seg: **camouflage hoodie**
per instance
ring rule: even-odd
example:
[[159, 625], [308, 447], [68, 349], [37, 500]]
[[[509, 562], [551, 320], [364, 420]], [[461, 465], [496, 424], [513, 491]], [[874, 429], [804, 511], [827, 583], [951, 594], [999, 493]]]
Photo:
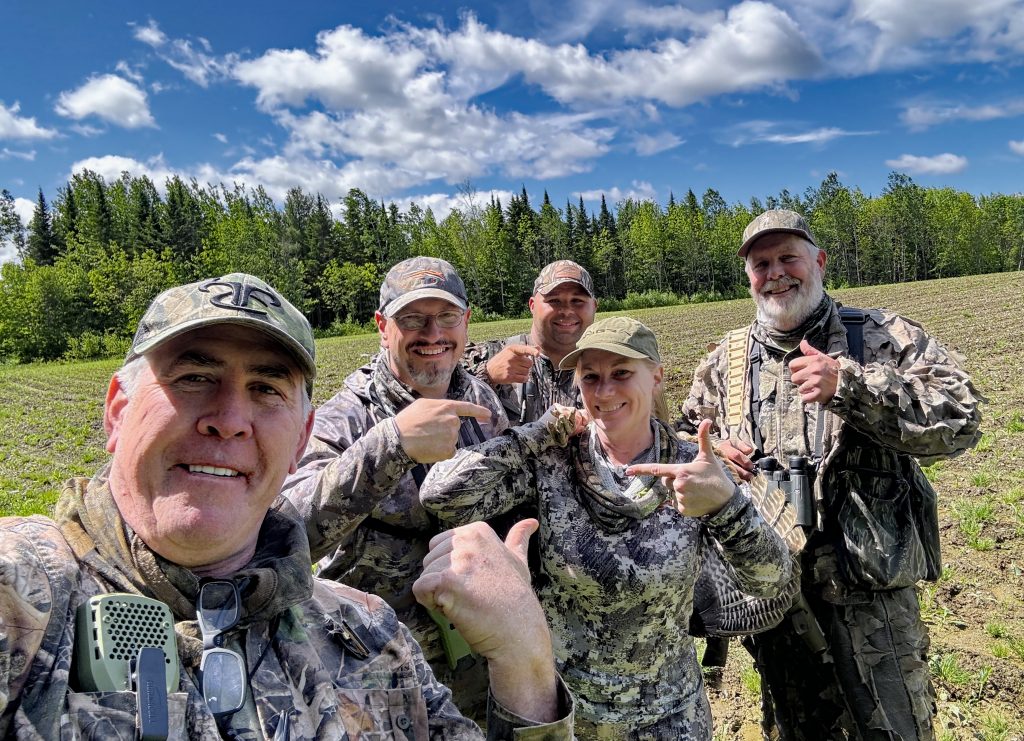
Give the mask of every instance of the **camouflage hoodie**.
[[473, 375], [490, 385], [497, 395], [511, 424], [515, 425], [538, 420], [551, 405], [556, 403], [572, 407], [581, 407], [579, 393], [574, 383], [574, 370], [560, 370], [543, 354], [535, 358], [528, 381], [521, 384], [492, 384], [486, 370], [486, 363], [508, 345], [513, 344], [532, 345], [530, 334], [526, 333], [503, 339], [468, 345], [463, 356], [463, 363]]
[[[436, 681], [414, 641], [384, 601], [341, 585], [312, 578], [305, 536], [299, 524], [272, 511], [264, 521], [254, 558], [233, 577], [243, 596], [243, 614], [239, 625], [228, 633], [228, 643], [245, 655], [250, 674], [248, 703], [219, 729], [194, 678], [202, 650], [194, 609], [199, 583], [194, 574], [157, 556], [121, 521], [103, 473], [93, 480], [70, 481], [58, 506], [57, 523], [41, 517], [0, 519], [0, 737], [24, 739], [135, 739], [135, 694], [131, 692], [88, 693], [75, 691], [71, 662], [75, 633], [75, 610], [91, 596], [116, 591], [139, 593], [165, 602], [173, 611], [180, 666], [179, 687], [169, 695], [170, 739], [288, 739], [292, 741], [382, 738], [482, 739], [480, 729], [459, 714], [447, 689]], [[514, 728], [526, 723], [492, 702], [488, 733], [493, 738], [512, 738]], [[571, 738], [571, 719], [514, 732], [516, 738]]]
[[[800, 355], [799, 349], [785, 351], [757, 321], [750, 328], [750, 342], [764, 346], [758, 391], [761, 402], [758, 424], [764, 439], [763, 452], [784, 462], [790, 455], [811, 455], [820, 431], [823, 457], [815, 484], [819, 529], [808, 542], [804, 557], [804, 578], [821, 586], [829, 600], [845, 601], [853, 586], [839, 571], [831, 542], [836, 536], [837, 518], [848, 499], [843, 492], [852, 486], [881, 503], [893, 496], [882, 489], [905, 478], [916, 479], [920, 488], [931, 491], [915, 458], [925, 463], [960, 454], [975, 445], [980, 437], [980, 404], [984, 399], [974, 387], [960, 357], [929, 336], [919, 324], [884, 309], [866, 310], [863, 328], [864, 366], [850, 358], [846, 330], [840, 318], [838, 304], [826, 296], [819, 310], [798, 333], [822, 352], [839, 354], [840, 369], [836, 393], [819, 418], [817, 404], [804, 405], [795, 386], [790, 382], [789, 361]], [[727, 429], [730, 382], [727, 341], [722, 341], [696, 369], [689, 396], [682, 406], [681, 428], [694, 433], [702, 418], [714, 419], [720, 435], [754, 444], [749, 383], [744, 384], [743, 423]]]
[[[393, 375], [383, 352], [346, 378], [341, 391], [317, 409], [313, 432], [297, 472], [286, 480], [282, 493], [305, 523], [312, 556], [318, 563], [318, 575], [382, 597], [412, 631], [435, 670], [444, 665], [445, 660], [436, 626], [412, 595], [412, 584], [420, 574], [430, 538], [444, 528], [420, 506], [418, 489], [427, 467], [414, 462], [403, 450], [394, 416], [414, 400], [415, 394]], [[491, 420], [480, 424], [479, 432], [467, 430], [471, 420], [463, 420], [463, 433], [474, 442], [494, 436], [507, 427], [507, 421], [491, 389], [457, 366], [447, 393], [448, 398], [473, 402], [493, 410]]]
[[[578, 701], [576, 733], [580, 737], [625, 738], [643, 728], [643, 738], [711, 739], [711, 719], [693, 641], [687, 630], [702, 553], [701, 524], [705, 524], [746, 592], [768, 597], [781, 591], [790, 575], [791, 562], [783, 541], [762, 519], [740, 487], [720, 512], [704, 518], [685, 517], [666, 502], [647, 514], [621, 515], [625, 507], [610, 511], [583, 489], [592, 484], [592, 465], [580, 458], [586, 432], [568, 442], [565, 430], [548, 418], [511, 429], [484, 444], [458, 451], [454, 458], [435, 465], [420, 490], [424, 506], [453, 525], [486, 518], [527, 501], [537, 508], [541, 527], [537, 535], [541, 564], [535, 586], [551, 627], [557, 665]], [[696, 456], [697, 446], [673, 440], [666, 461], [686, 463]]]

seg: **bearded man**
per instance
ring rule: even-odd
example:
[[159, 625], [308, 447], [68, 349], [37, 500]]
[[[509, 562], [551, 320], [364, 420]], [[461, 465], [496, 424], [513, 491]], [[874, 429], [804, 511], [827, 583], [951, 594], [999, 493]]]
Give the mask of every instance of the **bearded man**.
[[803, 600], [778, 627], [744, 640], [760, 672], [766, 737], [812, 741], [823, 739], [933, 739], [934, 696], [927, 663], [928, 633], [921, 619], [915, 584], [922, 579], [936, 580], [940, 572], [936, 496], [919, 465], [958, 455], [978, 443], [981, 399], [963, 368], [961, 358], [928, 335], [920, 325], [887, 310], [843, 308], [825, 293], [823, 283], [827, 259], [800, 213], [770, 209], [747, 225], [740, 250], [758, 313], [750, 326], [731, 332], [697, 368], [679, 427], [692, 433], [703, 418], [713, 419], [721, 438], [720, 449], [744, 479], [775, 466], [807, 531], [808, 541], [801, 557]]

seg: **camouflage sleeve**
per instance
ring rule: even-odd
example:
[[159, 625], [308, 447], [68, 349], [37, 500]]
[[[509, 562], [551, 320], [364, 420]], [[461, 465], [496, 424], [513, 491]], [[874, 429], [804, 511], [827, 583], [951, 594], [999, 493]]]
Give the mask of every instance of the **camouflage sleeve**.
[[495, 355], [502, 350], [506, 342], [505, 340], [492, 340], [487, 342], [475, 343], [468, 343], [462, 357], [462, 365], [473, 375], [482, 381], [490, 385], [490, 379], [486, 370], [486, 363]]
[[420, 501], [424, 508], [449, 524], [458, 525], [491, 518], [535, 497], [536, 491], [533, 470], [536, 457], [546, 449], [560, 442], [558, 436], [552, 431], [550, 421], [545, 419], [508, 429], [501, 435], [478, 445], [458, 450], [453, 458], [434, 464], [420, 488]]
[[503, 739], [514, 739], [518, 741], [558, 741], [562, 739], [568, 741], [574, 738], [573, 732], [574, 724], [574, 698], [560, 675], [558, 681], [558, 707], [560, 720], [545, 724], [540, 724], [517, 715], [502, 706], [488, 692], [487, 727], [487, 738], [492, 741]]
[[711, 534], [720, 546], [725, 560], [731, 568], [742, 591], [756, 597], [774, 597], [783, 591], [792, 574], [793, 566], [789, 551], [784, 541], [773, 528], [767, 525], [754, 505], [744, 485], [736, 487], [733, 496], [719, 512], [705, 517], [705, 522]]
[[[0, 518], [0, 738], [52, 738], [56, 736], [67, 686], [67, 673], [70, 662], [70, 632], [66, 615], [79, 568], [54, 522], [38, 516], [28, 518]], [[37, 678], [29, 687], [26, 682], [35, 664]]]
[[700, 422], [707, 417], [715, 421], [714, 431], [723, 434], [718, 421], [725, 416], [725, 375], [728, 369], [725, 365], [725, 344], [724, 340], [712, 349], [710, 353], [696, 368], [688, 396], [680, 408], [681, 416], [676, 423], [677, 430], [695, 435]]
[[863, 367], [848, 358], [840, 358], [839, 384], [828, 409], [854, 428], [880, 443], [897, 451], [922, 458], [922, 462], [957, 455], [974, 446], [980, 438], [980, 404], [984, 399], [974, 387], [957, 354], [946, 349], [926, 333], [920, 325], [889, 312], [871, 311], [864, 327], [865, 363]]
[[392, 417], [363, 430], [360, 426], [372, 424], [367, 416], [361, 416], [362, 406], [358, 406], [339, 420], [332, 415], [337, 409], [319, 409], [313, 433], [297, 472], [286, 480], [282, 492], [285, 498], [305, 524], [313, 562], [332, 552], [342, 540], [353, 533], [383, 497], [393, 494], [401, 477], [416, 465], [401, 445], [397, 425]]

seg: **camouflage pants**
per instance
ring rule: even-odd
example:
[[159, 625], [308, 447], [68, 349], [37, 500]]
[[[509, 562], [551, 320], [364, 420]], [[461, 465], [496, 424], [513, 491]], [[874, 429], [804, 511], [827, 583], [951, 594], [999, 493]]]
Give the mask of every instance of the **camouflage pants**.
[[829, 652], [816, 656], [794, 630], [789, 619], [770, 631], [745, 639], [744, 644], [753, 656], [761, 677], [764, 738], [786, 741], [822, 741], [828, 739], [851, 739], [867, 741], [930, 741], [934, 739], [933, 722], [935, 703], [926, 657], [929, 639], [922, 622], [915, 588], [871, 593], [869, 603], [836, 606], [807, 594], [808, 602], [829, 642]]

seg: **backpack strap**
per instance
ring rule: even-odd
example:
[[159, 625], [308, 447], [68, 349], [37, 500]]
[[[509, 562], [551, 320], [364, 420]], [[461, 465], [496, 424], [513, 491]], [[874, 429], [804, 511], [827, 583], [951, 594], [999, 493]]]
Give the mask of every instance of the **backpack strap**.
[[846, 331], [850, 357], [855, 360], [862, 366], [864, 362], [864, 350], [863, 327], [866, 321], [866, 314], [861, 308], [841, 306], [839, 310], [840, 318]]

